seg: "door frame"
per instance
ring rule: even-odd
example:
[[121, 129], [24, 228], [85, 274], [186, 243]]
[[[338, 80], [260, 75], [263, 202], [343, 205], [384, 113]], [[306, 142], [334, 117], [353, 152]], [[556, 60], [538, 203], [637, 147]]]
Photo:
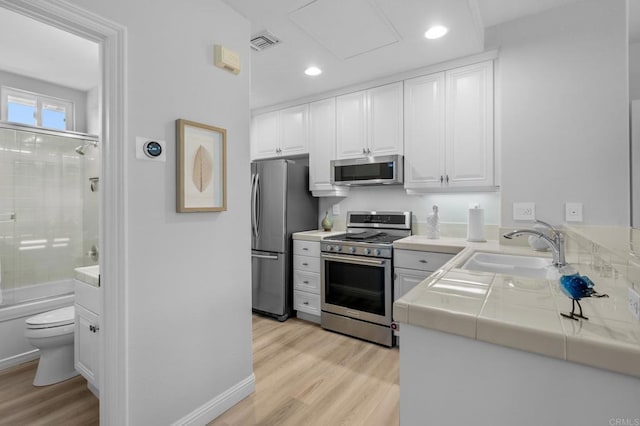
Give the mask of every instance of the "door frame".
[[101, 357], [99, 365], [100, 385], [100, 425], [129, 425], [128, 394], [127, 300], [125, 291], [127, 287], [127, 260], [126, 181], [126, 169], [125, 140], [127, 132], [126, 65], [126, 46], [127, 32], [125, 27], [63, 0], [0, 0], [0, 7], [7, 9], [84, 38], [99, 44], [101, 61], [100, 110], [101, 127], [100, 136], [101, 149], [100, 226], [101, 279], [103, 300], [100, 335], [100, 349]]

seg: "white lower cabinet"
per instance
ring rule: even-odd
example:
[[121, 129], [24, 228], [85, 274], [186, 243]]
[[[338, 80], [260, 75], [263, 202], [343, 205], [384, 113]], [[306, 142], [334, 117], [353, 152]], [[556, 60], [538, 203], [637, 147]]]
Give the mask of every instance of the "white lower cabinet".
[[[394, 252], [394, 301], [400, 298], [454, 257], [454, 254], [408, 250], [402, 250], [396, 249]], [[399, 336], [399, 331], [394, 331], [395, 336]]]
[[74, 345], [74, 368], [88, 381], [88, 387], [97, 397], [99, 392], [99, 382], [100, 340], [99, 336], [100, 328], [100, 315], [93, 310], [99, 311], [100, 289], [91, 285], [76, 281], [75, 318]]
[[298, 317], [318, 323], [320, 322], [320, 242], [299, 240], [294, 240], [293, 284], [293, 309], [297, 311]]

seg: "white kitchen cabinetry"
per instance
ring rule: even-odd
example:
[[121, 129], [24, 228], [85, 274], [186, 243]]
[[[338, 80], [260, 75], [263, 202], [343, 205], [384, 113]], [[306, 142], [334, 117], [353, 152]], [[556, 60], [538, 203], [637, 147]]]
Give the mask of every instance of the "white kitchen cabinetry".
[[316, 241], [294, 240], [293, 260], [293, 307], [297, 312], [297, 317], [318, 323], [320, 322], [320, 242]]
[[99, 389], [99, 366], [100, 354], [99, 350], [100, 346], [99, 336], [100, 328], [100, 289], [92, 285], [76, 280], [75, 283], [75, 323], [76, 325], [74, 333], [74, 365], [76, 370], [87, 380], [89, 389], [98, 397]]
[[338, 159], [353, 158], [369, 155], [382, 155], [403, 154], [403, 82], [398, 82], [336, 97], [336, 142]]
[[488, 61], [443, 72], [416, 78], [405, 81], [404, 105], [405, 117], [405, 188], [409, 191], [432, 190], [479, 189], [488, 190], [494, 187], [494, 168], [493, 61]]
[[[454, 257], [454, 254], [421, 251], [405, 250], [395, 249], [394, 254], [394, 301], [401, 297]], [[397, 336], [400, 334], [396, 331], [393, 333]]]
[[346, 196], [349, 190], [347, 186], [335, 186], [331, 184], [331, 174], [330, 161], [335, 159], [336, 147], [336, 101], [334, 97], [309, 104], [309, 188], [312, 192], [314, 196]]
[[308, 104], [305, 104], [254, 116], [252, 120], [251, 137], [251, 160], [289, 156], [303, 155], [309, 153], [308, 140]]

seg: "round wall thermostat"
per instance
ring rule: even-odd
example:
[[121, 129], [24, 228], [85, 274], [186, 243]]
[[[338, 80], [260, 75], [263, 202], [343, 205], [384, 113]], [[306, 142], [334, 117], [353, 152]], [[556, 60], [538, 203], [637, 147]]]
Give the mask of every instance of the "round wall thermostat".
[[160, 143], [155, 141], [146, 141], [143, 146], [143, 150], [146, 155], [151, 158], [155, 158], [161, 155], [162, 153], [162, 147]]

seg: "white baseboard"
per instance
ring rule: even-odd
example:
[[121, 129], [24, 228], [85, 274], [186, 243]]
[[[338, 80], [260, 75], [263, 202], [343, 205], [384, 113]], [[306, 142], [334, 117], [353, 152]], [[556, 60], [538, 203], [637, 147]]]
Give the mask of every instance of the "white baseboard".
[[39, 358], [40, 354], [38, 349], [35, 349], [28, 352], [16, 355], [0, 360], [0, 371], [35, 359]]
[[218, 395], [192, 412], [173, 423], [172, 426], [194, 426], [205, 425], [254, 392], [255, 388], [255, 375], [252, 373], [251, 375], [224, 392]]

